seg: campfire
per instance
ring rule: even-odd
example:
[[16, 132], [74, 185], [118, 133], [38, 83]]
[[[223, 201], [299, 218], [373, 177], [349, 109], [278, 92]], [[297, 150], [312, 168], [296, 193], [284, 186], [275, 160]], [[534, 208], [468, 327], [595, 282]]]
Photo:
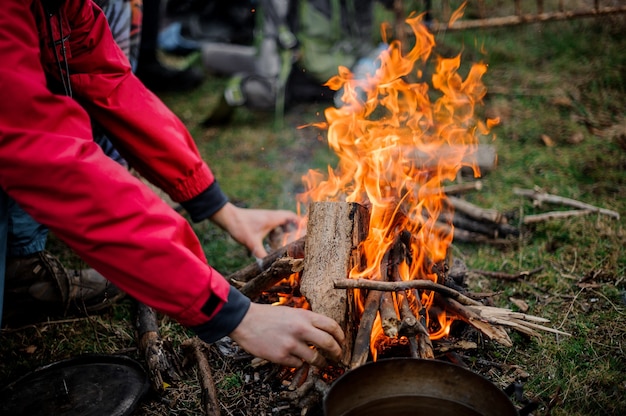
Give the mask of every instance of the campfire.
[[[327, 175], [312, 170], [303, 178], [307, 190], [299, 196], [300, 207], [307, 207], [305, 236], [289, 243], [262, 260], [230, 276], [229, 280], [251, 299], [276, 298], [278, 303], [307, 308], [335, 319], [347, 333], [343, 359], [336, 365], [343, 371], [353, 370], [391, 351], [413, 358], [435, 359], [433, 342], [445, 340], [455, 322], [463, 322], [493, 341], [509, 347], [512, 343], [505, 327], [513, 328], [530, 336], [539, 336], [540, 329], [563, 334], [544, 325], [548, 320], [491, 306], [478, 295], [468, 292], [464, 283], [466, 269], [463, 263], [452, 258], [449, 251], [454, 235], [455, 201], [447, 196], [446, 186], [457, 179], [462, 169], [469, 169], [476, 178], [481, 174], [475, 155], [481, 138], [492, 140], [491, 128], [499, 122], [494, 119], [479, 120], [474, 114], [486, 93], [482, 78], [488, 67], [480, 62], [472, 65], [464, 78], [460, 73], [460, 56], [449, 58], [437, 57], [432, 73], [428, 65], [435, 45], [434, 37], [422, 22], [422, 15], [406, 19], [414, 34], [414, 44], [405, 54], [399, 41], [394, 41], [378, 56], [376, 71], [358, 79], [346, 67], [339, 67], [338, 75], [327, 81], [330, 88], [341, 92], [342, 105], [325, 110], [326, 122], [314, 125], [327, 131], [328, 143], [339, 159], [337, 168], [328, 168]], [[294, 375], [297, 399], [306, 390], [332, 380], [316, 371], [309, 371], [308, 376]]]

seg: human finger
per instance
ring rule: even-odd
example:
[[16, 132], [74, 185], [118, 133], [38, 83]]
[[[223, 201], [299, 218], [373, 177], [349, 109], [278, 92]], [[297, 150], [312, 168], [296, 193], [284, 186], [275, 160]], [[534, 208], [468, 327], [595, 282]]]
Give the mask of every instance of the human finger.
[[309, 347], [304, 344], [300, 344], [292, 353], [294, 355], [300, 358], [302, 362], [305, 362], [311, 365], [316, 367], [323, 368], [327, 366], [327, 362], [325, 357], [313, 346]]
[[[313, 345], [319, 349], [328, 358], [335, 361], [340, 361], [342, 354], [342, 350], [341, 343], [339, 343], [334, 335], [313, 325], [311, 331], [307, 333], [304, 337], [305, 342], [310, 345]], [[340, 333], [343, 338], [343, 334], [340, 329]]]
[[324, 315], [318, 314], [316, 312], [312, 319], [312, 324], [317, 328], [331, 335], [339, 344], [343, 344], [345, 340], [345, 336], [343, 331], [339, 325], [335, 320]]
[[327, 362], [324, 356], [315, 348], [311, 348], [309, 349], [312, 353], [313, 354], [307, 356], [304, 360], [306, 362], [313, 366], [321, 368], [323, 368], [327, 366]]

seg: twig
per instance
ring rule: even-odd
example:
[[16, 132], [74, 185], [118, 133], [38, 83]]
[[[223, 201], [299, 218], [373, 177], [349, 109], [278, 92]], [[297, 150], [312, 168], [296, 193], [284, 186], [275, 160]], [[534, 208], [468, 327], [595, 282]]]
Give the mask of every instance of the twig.
[[533, 199], [538, 205], [544, 202], [548, 203], [565, 205], [584, 210], [588, 210], [612, 217], [616, 219], [620, 219], [620, 215], [615, 211], [597, 207], [586, 203], [569, 198], [549, 194], [539, 190], [533, 190], [514, 188], [513, 191], [516, 195], [524, 196]]
[[378, 291], [397, 291], [413, 289], [431, 290], [442, 294], [452, 298], [464, 305], [481, 305], [481, 303], [470, 298], [449, 287], [435, 283], [429, 280], [422, 279], [398, 282], [387, 282], [364, 279], [346, 279], [333, 282], [336, 289], [366, 289]]
[[498, 224], [501, 223], [506, 223], [506, 219], [504, 215], [495, 209], [486, 209], [459, 198], [451, 196], [449, 196], [448, 201], [454, 208], [457, 211], [461, 212], [471, 218], [481, 221], [485, 221]]
[[490, 18], [485, 19], [459, 20], [450, 25], [447, 23], [432, 23], [431, 28], [432, 32], [445, 31], [463, 30], [475, 28], [499, 27], [517, 25], [528, 23], [567, 20], [575, 18], [626, 13], [626, 6], [618, 6], [614, 7], [607, 7], [576, 11], [567, 11], [561, 10], [557, 12], [534, 14], [523, 14], [516, 7], [516, 15]]
[[540, 214], [524, 216], [522, 221], [525, 225], [548, 221], [568, 218], [588, 215], [597, 212], [595, 211], [587, 209], [583, 210], [553, 211]]
[[478, 180], [479, 181], [474, 181], [460, 184], [456, 184], [445, 186], [441, 190], [446, 194], [455, 194], [464, 193], [469, 191], [480, 190], [484, 187], [482, 181]]

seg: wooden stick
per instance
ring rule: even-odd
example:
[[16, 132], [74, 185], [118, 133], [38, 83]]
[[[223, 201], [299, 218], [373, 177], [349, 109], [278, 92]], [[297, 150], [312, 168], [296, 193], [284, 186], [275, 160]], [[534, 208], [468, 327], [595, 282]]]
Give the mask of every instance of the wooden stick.
[[[509, 224], [499, 224], [488, 222], [477, 221], [467, 217], [458, 212], [453, 214], [443, 213], [438, 217], [437, 221], [445, 221], [446, 224], [453, 223], [455, 230], [460, 229], [481, 234], [491, 238], [505, 237], [510, 234], [513, 235], [520, 233], [513, 227], [507, 225]], [[502, 228], [499, 226], [509, 226], [506, 228]]]
[[506, 223], [506, 217], [496, 209], [486, 209], [459, 198], [451, 196], [448, 197], [448, 202], [454, 207], [455, 211], [458, 211], [466, 215], [471, 218], [481, 221], [485, 221], [498, 224], [501, 223]]
[[245, 295], [251, 299], [255, 299], [259, 296], [266, 290], [277, 283], [295, 273], [302, 271], [303, 265], [303, 259], [296, 259], [289, 257], [283, 257], [276, 260], [270, 267], [255, 278], [247, 282], [240, 290]]
[[574, 217], [585, 216], [590, 214], [595, 213], [595, 211], [589, 210], [569, 210], [567, 211], [553, 211], [540, 214], [524, 216], [522, 222], [527, 225], [532, 224], [549, 221], [562, 219]]
[[285, 256], [289, 256], [295, 258], [304, 258], [305, 241], [305, 237], [302, 237], [271, 253], [266, 257], [239, 270], [226, 277], [229, 282], [232, 281], [246, 282], [256, 277], [261, 273], [266, 270], [278, 259]]
[[483, 187], [482, 181], [478, 180], [476, 181], [469, 182], [458, 184], [448, 185], [443, 187], [442, 189], [445, 194], [456, 194], [465, 193], [471, 191], [481, 190]]
[[217, 397], [217, 391], [213, 379], [210, 366], [206, 354], [210, 346], [202, 341], [198, 337], [194, 337], [183, 342], [181, 346], [187, 351], [188, 356], [192, 356], [198, 367], [198, 375], [202, 390], [201, 399], [204, 413], [208, 416], [220, 416], [220, 406]]
[[612, 217], [619, 220], [621, 215], [618, 212], [598, 207], [579, 201], [573, 199], [550, 194], [537, 190], [514, 188], [513, 191], [516, 195], [524, 196], [533, 199], [539, 204], [546, 202], [546, 203], [559, 204], [573, 207], [584, 210], [588, 210]]
[[518, 25], [529, 23], [556, 21], [588, 17], [626, 13], [626, 6], [617, 6], [613, 7], [603, 7], [595, 9], [576, 11], [563, 11], [547, 13], [518, 15], [471, 20], [457, 20], [451, 25], [447, 23], [432, 23], [431, 28], [432, 32], [442, 31], [465, 30], [479, 28], [491, 28]]
[[445, 234], [453, 233], [453, 241], [458, 242], [467, 242], [476, 244], [481, 243], [490, 244], [498, 246], [507, 246], [511, 244], [512, 240], [501, 238], [492, 238], [485, 235], [455, 227], [453, 232], [451, 228], [447, 223], [438, 222], [434, 225], [439, 232]]
[[170, 345], [163, 340], [159, 334], [156, 311], [150, 307], [140, 302], [137, 302], [136, 330], [137, 334], [137, 343], [147, 365], [152, 387], [156, 392], [165, 392], [165, 386], [164, 381], [176, 381], [180, 380], [180, 366], [177, 358]]
[[423, 279], [397, 282], [389, 282], [377, 281], [366, 279], [346, 279], [333, 282], [336, 289], [366, 289], [376, 291], [396, 291], [413, 289], [430, 290], [454, 299], [465, 305], [481, 305], [481, 303], [470, 298], [462, 294], [455, 290], [428, 280]]

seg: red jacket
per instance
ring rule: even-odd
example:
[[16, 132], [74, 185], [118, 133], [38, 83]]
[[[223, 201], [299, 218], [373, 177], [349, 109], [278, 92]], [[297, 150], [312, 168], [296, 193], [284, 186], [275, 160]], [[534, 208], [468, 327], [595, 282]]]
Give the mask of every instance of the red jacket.
[[[0, 11], [0, 185], [20, 206], [64, 241], [89, 264], [134, 298], [167, 314], [187, 326], [202, 325], [219, 313], [224, 316], [228, 297], [234, 298], [226, 322], [217, 325], [224, 336], [237, 325], [245, 312], [246, 306], [221, 275], [207, 264], [201, 245], [189, 224], [124, 168], [108, 158], [93, 141], [89, 114], [107, 129], [120, 152], [142, 175], [164, 190], [176, 201], [192, 201], [191, 205], [199, 206], [198, 200], [207, 199], [210, 206], [203, 209], [211, 215], [226, 202], [210, 170], [200, 157], [192, 137], [179, 119], [133, 75], [126, 57], [113, 40], [103, 12], [89, 0], [66, 0], [56, 15], [49, 18], [41, 4], [55, 0], [3, 0]], [[46, 77], [65, 78], [65, 60], [69, 71], [69, 80], [73, 98], [50, 92]], [[50, 46], [56, 40], [57, 52]]]

